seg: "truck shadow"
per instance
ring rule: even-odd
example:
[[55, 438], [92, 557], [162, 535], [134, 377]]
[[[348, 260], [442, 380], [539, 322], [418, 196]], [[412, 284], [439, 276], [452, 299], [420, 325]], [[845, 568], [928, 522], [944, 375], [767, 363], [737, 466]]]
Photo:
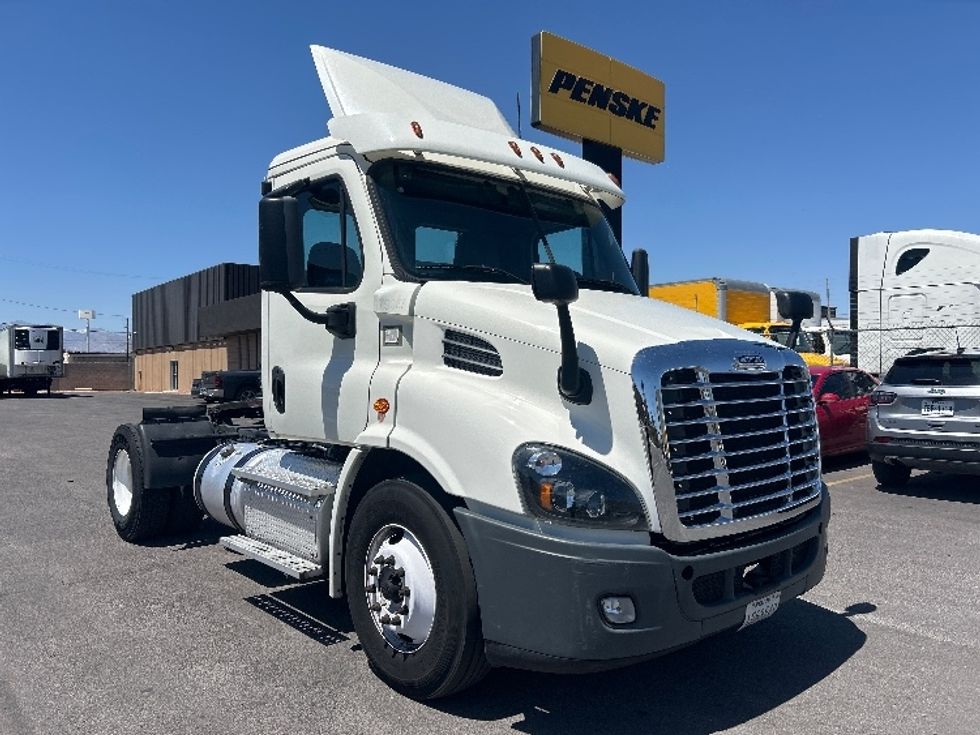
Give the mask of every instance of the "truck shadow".
[[288, 588], [245, 598], [245, 601], [322, 645], [329, 646], [348, 641], [353, 628], [345, 601], [328, 598], [325, 581], [298, 584]]
[[822, 458], [822, 462], [824, 474], [853, 469], [864, 466], [869, 465], [870, 461], [867, 452], [857, 452], [848, 454]]
[[801, 600], [793, 600], [773, 618], [739, 633], [727, 633], [646, 663], [605, 673], [576, 676], [561, 676], [495, 669], [482, 684], [457, 696], [430, 704], [438, 710], [463, 718], [486, 721], [523, 717], [511, 727], [523, 733], [574, 735], [614, 731], [674, 735], [705, 735], [741, 725], [790, 701], [837, 670], [864, 645], [867, 636], [851, 622], [850, 614], [839, 614]]
[[973, 504], [980, 504], [980, 477], [974, 476], [928, 472], [914, 475], [904, 487], [888, 487], [878, 486], [877, 491], [892, 495]]

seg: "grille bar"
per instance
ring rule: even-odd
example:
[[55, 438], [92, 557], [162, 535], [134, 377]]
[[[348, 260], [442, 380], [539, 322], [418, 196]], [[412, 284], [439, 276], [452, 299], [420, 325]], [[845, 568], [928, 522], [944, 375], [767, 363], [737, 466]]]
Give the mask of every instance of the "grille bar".
[[687, 528], [702, 528], [782, 512], [811, 500], [820, 493], [819, 470], [819, 440], [809, 377], [804, 367], [793, 365], [778, 371], [751, 373], [713, 373], [698, 367], [669, 371], [661, 375], [659, 405], [666, 443], [666, 454], [672, 473], [678, 520]]

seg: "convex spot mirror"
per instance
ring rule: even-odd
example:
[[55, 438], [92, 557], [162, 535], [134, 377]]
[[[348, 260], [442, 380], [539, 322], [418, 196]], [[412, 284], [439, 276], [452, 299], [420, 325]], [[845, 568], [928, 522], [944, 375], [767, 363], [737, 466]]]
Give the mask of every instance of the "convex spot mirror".
[[813, 317], [813, 303], [812, 299], [808, 294], [798, 291], [777, 291], [776, 294], [777, 307], [779, 314], [782, 318], [794, 323]]
[[304, 282], [304, 253], [298, 204], [295, 197], [262, 197], [259, 206], [259, 247], [260, 289], [276, 292], [291, 291], [302, 286]]
[[578, 300], [578, 282], [574, 271], [569, 267], [555, 263], [540, 263], [532, 265], [532, 292], [537, 300], [546, 303], [557, 305], [566, 305]]

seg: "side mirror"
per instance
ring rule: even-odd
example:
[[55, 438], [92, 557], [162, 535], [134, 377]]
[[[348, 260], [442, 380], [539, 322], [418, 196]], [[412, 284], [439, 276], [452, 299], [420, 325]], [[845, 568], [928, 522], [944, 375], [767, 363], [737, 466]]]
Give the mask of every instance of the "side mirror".
[[539, 263], [532, 266], [532, 293], [538, 301], [558, 306], [567, 305], [577, 300], [578, 296], [578, 285], [575, 273], [571, 268], [555, 263]]
[[808, 294], [798, 291], [776, 291], [777, 309], [780, 316], [794, 324], [813, 317], [813, 300]]
[[631, 261], [631, 270], [633, 277], [641, 296], [649, 298], [649, 264], [647, 251], [643, 249], [637, 249], [633, 251]]
[[287, 292], [303, 286], [304, 281], [304, 255], [301, 226], [297, 200], [293, 197], [262, 197], [259, 206], [259, 246], [260, 288], [268, 291]]
[[835, 403], [841, 400], [839, 395], [831, 392], [822, 393], [818, 401], [819, 404], [823, 405], [827, 405]]

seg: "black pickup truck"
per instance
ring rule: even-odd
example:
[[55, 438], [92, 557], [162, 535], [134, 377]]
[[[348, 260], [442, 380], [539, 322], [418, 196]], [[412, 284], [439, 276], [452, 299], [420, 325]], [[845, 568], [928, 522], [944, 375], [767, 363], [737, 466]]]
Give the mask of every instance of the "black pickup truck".
[[199, 392], [199, 396], [206, 402], [233, 401], [242, 401], [255, 399], [261, 395], [261, 370], [234, 370], [232, 371], [207, 371], [202, 374]]

